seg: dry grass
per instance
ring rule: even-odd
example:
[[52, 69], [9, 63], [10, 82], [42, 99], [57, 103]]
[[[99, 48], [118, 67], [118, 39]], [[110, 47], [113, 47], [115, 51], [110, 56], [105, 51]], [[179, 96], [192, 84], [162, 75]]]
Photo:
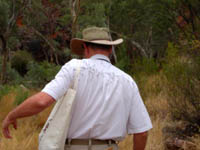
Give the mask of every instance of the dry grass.
[[[162, 130], [169, 122], [170, 117], [168, 110], [167, 95], [165, 91], [164, 87], [162, 87], [162, 83], [163, 79], [157, 75], [147, 79], [146, 86], [143, 90], [146, 94], [145, 103], [152, 120], [153, 125], [153, 129], [149, 131], [148, 142], [147, 140], [146, 150], [164, 150], [163, 134]], [[38, 137], [39, 133], [47, 118], [51, 108], [50, 108], [37, 115], [32, 117], [19, 120], [18, 125], [18, 130], [11, 129], [11, 133], [14, 139], [9, 140], [4, 138], [0, 132], [0, 150], [36, 150], [38, 146]], [[14, 93], [8, 95], [3, 97], [2, 101], [0, 101], [0, 108], [1, 112], [0, 117], [0, 124], [2, 124], [3, 119], [9, 111], [15, 107], [13, 103], [15, 97]], [[127, 136], [125, 140], [119, 143], [120, 150], [132, 150], [133, 145], [133, 141], [132, 136]], [[193, 140], [197, 147], [197, 150], [200, 150], [200, 137], [194, 137]], [[161, 87], [164, 89], [160, 92], [156, 92], [158, 91], [152, 88], [157, 88]]]
[[[164, 127], [165, 123], [165, 121], [163, 121], [158, 118], [152, 121], [154, 129], [153, 127], [153, 129], [149, 131], [148, 135], [148, 139], [146, 147], [146, 150], [164, 150], [163, 137], [162, 128]], [[128, 135], [124, 141], [119, 143], [119, 146], [120, 150], [132, 150], [133, 144], [133, 137], [129, 135], [129, 137]]]
[[[7, 139], [2, 136], [2, 133], [0, 133], [0, 150], [34, 150], [38, 149], [38, 136], [41, 129], [44, 124], [47, 117], [52, 107], [50, 108], [49, 108], [43, 112], [37, 115], [31, 117], [18, 120], [18, 129], [16, 130], [11, 127], [11, 131], [10, 131], [13, 138], [11, 139]], [[0, 108], [1, 112], [0, 119], [0, 128], [2, 128], [2, 122], [3, 120], [10, 110], [11, 110], [15, 107], [14, 103], [15, 95], [14, 93], [4, 96], [3, 98], [0, 102]], [[30, 93], [34, 94], [36, 92], [34, 91]]]

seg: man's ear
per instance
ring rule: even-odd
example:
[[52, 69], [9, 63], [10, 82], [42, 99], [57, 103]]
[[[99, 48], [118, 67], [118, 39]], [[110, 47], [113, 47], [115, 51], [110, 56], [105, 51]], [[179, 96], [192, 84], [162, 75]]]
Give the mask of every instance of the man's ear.
[[87, 47], [85, 43], [82, 44], [84, 49], [88, 48]]
[[84, 57], [87, 58], [88, 58], [89, 48], [85, 45], [87, 44], [83, 43], [84, 51]]

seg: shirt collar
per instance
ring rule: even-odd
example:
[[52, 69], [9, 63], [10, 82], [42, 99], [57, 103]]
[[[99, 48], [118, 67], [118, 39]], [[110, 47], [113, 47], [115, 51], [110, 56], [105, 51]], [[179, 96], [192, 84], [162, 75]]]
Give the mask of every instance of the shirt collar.
[[110, 60], [107, 56], [100, 54], [95, 54], [97, 55], [93, 55], [93, 56], [89, 58], [92, 59], [102, 59], [107, 61], [110, 62]]

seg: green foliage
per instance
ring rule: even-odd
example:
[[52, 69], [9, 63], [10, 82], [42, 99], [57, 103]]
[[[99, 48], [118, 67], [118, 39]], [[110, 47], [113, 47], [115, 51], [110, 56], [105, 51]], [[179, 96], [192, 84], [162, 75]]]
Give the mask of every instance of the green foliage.
[[5, 0], [1, 0], [0, 3], [0, 34], [4, 33], [7, 27], [9, 18], [9, 3]]
[[117, 60], [116, 66], [126, 72], [129, 72], [130, 70], [130, 60], [127, 54], [127, 49], [125, 44], [120, 45], [119, 48], [118, 46], [116, 50], [117, 54], [118, 62]]
[[19, 45], [20, 41], [20, 39], [19, 38], [21, 37], [18, 37], [17, 33], [16, 35], [16, 29], [14, 30], [13, 28], [13, 35], [9, 37], [8, 41], [7, 39], [7, 44], [9, 48], [9, 49], [13, 49], [17, 46], [15, 45]]
[[10, 86], [6, 85], [4, 86], [0, 85], [0, 102], [2, 98], [2, 97], [6, 95], [10, 92], [11, 88]]
[[6, 77], [9, 85], [10, 84], [14, 84], [15, 85], [21, 83], [23, 79], [22, 77], [15, 69], [11, 68], [11, 66], [12, 65], [8, 64], [7, 72], [7, 76]]
[[[200, 77], [199, 79], [200, 73], [200, 64], [198, 63], [199, 59], [199, 54], [197, 55], [193, 55], [192, 53], [193, 53], [191, 49], [189, 49], [191, 52], [191, 56], [187, 54], [189, 53], [184, 53], [189, 50], [184, 51], [183, 47], [178, 48], [177, 46], [173, 46], [169, 43], [168, 54], [168, 59], [172, 61], [164, 65], [164, 72], [169, 82], [169, 101], [171, 112], [172, 115], [174, 119], [183, 120], [187, 121], [194, 124], [198, 124], [200, 127], [200, 91]], [[180, 55], [177, 55], [177, 51], [178, 53]]]
[[38, 30], [41, 30], [44, 26], [45, 28], [45, 23], [48, 22], [48, 8], [44, 8], [42, 4], [42, 1], [40, 0], [35, 0], [30, 3], [32, 3], [31, 6], [32, 10], [30, 12], [30, 9], [25, 9], [24, 12], [24, 18], [23, 20], [24, 24], [29, 25], [30, 25]]
[[176, 29], [176, 25], [174, 19], [174, 15], [173, 11], [169, 12], [172, 6], [172, 2], [161, 0], [162, 1], [150, 0], [146, 1], [132, 0], [125, 1], [119, 0], [112, 1], [111, 11], [109, 15], [111, 29], [118, 32], [118, 33], [126, 35], [128, 39], [136, 41], [144, 48], [147, 55], [150, 59], [155, 54], [160, 57], [164, 55], [166, 46], [171, 35], [172, 34], [176, 35], [176, 32], [171, 33], [169, 30], [178, 31], [172, 29]]
[[14, 103], [17, 105], [19, 105], [30, 96], [30, 92], [27, 90], [23, 90], [20, 86], [16, 91], [16, 95]]
[[[106, 23], [106, 19], [105, 12], [106, 11], [105, 4], [101, 1], [92, 2], [92, 3], [88, 1], [85, 1], [81, 2], [81, 9], [80, 14], [78, 18], [79, 29], [81, 32], [84, 28], [92, 26], [105, 27], [107, 27]], [[79, 32], [77, 32], [77, 37], [81, 37], [81, 33]]]
[[133, 74], [136, 73], [136, 74], [145, 75], [151, 75], [157, 73], [158, 71], [159, 66], [158, 65], [155, 61], [154, 59], [140, 58], [142, 59], [137, 59], [132, 66], [132, 70]]
[[33, 60], [32, 56], [31, 55], [31, 54], [26, 51], [17, 50], [19, 51], [15, 52], [15, 53], [11, 60], [11, 64], [12, 68], [13, 68], [17, 71], [18, 71], [20, 75], [24, 76], [26, 74], [27, 70], [27, 66], [29, 62]]
[[28, 64], [28, 71], [25, 77], [26, 82], [24, 83], [28, 86], [39, 87], [43, 86], [54, 78], [58, 71], [59, 71], [60, 67], [61, 66], [56, 66], [55, 64], [47, 63], [49, 62], [45, 61], [41, 63], [31, 62]]
[[[15, 69], [11, 68], [11, 64], [9, 63], [7, 64], [6, 75], [6, 80], [8, 83], [9, 84], [18, 84], [22, 81], [22, 77], [20, 75]], [[2, 60], [0, 56], [0, 71], [1, 73], [2, 65]]]
[[174, 61], [172, 60], [178, 56], [178, 47], [172, 43], [170, 41], [168, 44], [168, 47], [166, 51], [166, 56], [168, 61]]
[[65, 26], [69, 24], [70, 24], [72, 19], [71, 18], [70, 11], [67, 11], [65, 15], [64, 15], [59, 18], [58, 17], [58, 22], [63, 26]]

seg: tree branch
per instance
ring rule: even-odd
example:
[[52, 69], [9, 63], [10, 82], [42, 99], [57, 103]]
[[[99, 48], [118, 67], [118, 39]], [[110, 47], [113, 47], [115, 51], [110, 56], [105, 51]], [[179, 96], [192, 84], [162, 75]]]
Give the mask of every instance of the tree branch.
[[72, 37], [74, 37], [76, 30], [76, 23], [77, 21], [80, 8], [80, 0], [70, 0], [69, 2], [71, 3], [69, 4], [71, 9], [72, 23]]
[[3, 53], [6, 49], [6, 44], [7, 46], [6, 41], [3, 35], [0, 35], [0, 38], [2, 42], [2, 51]]
[[8, 32], [11, 27], [12, 25], [12, 23], [15, 19], [15, 0], [12, 0], [12, 17], [9, 19], [7, 29]]
[[[115, 47], [113, 45], [112, 48], [112, 52], [114, 59], [114, 63], [117, 63], [117, 56], [115, 51]], [[108, 28], [110, 26], [109, 19], [108, 20]], [[112, 42], [112, 38], [111, 33], [109, 35]]]
[[125, 39], [130, 41], [131, 43], [132, 44], [138, 48], [141, 52], [141, 53], [144, 57], [148, 58], [148, 56], [144, 48], [137, 42], [132, 39], [131, 39], [126, 36], [124, 36], [124, 35], [111, 30], [110, 32], [115, 33], [113, 34], [119, 35], [119, 36], [124, 38]]
[[38, 31], [34, 28], [32, 28], [32, 29], [36, 35], [37, 35], [43, 39], [47, 44], [48, 46], [49, 44], [49, 46], [53, 51], [53, 53], [56, 59], [56, 63], [59, 64], [58, 58], [56, 54], [55, 55], [56, 49], [50, 41]]
[[131, 43], [137, 47], [142, 53], [142, 54], [144, 57], [148, 57], [148, 56], [145, 50], [140, 44], [133, 40], [131, 40]]

